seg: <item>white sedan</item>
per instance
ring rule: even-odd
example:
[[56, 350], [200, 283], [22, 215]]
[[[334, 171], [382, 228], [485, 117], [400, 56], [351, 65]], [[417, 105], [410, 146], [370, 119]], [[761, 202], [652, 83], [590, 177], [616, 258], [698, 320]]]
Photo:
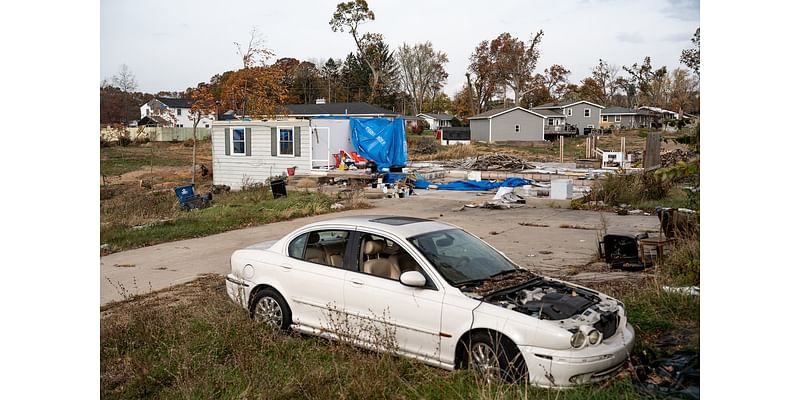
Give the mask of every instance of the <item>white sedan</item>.
[[455, 226], [436, 221], [402, 216], [355, 216], [322, 221], [305, 226], [277, 241], [264, 243], [234, 252], [231, 258], [231, 272], [226, 278], [227, 291], [231, 299], [249, 311], [252, 317], [271, 326], [346, 341], [358, 346], [413, 358], [434, 366], [450, 369], [465, 367], [477, 369], [488, 379], [499, 377], [512, 381], [524, 379], [537, 386], [566, 387], [598, 381], [612, 376], [626, 361], [634, 343], [634, 331], [627, 321], [623, 303], [587, 288], [534, 274], [518, 266], [487, 243]]

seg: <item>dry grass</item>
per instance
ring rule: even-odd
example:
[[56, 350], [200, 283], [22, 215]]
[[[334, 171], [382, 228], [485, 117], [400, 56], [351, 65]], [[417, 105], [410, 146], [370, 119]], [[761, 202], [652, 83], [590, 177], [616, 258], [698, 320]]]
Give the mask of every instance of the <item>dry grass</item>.
[[447, 160], [461, 159], [475, 156], [480, 154], [476, 147], [470, 143], [462, 145], [440, 146], [438, 151], [433, 154], [414, 154], [410, 152], [409, 160], [416, 161]]
[[[101, 349], [100, 391], [103, 398], [135, 399], [146, 398], [172, 399], [176, 398], [277, 399], [313, 398], [404, 399], [415, 398], [438, 399], [609, 399], [638, 397], [635, 387], [624, 375], [603, 384], [562, 392], [504, 383], [486, 383], [470, 371], [450, 372], [386, 353], [365, 351], [344, 343], [293, 334], [280, 334], [250, 320], [246, 312], [227, 298], [222, 276], [209, 275], [192, 282], [106, 306], [101, 309], [100, 331]], [[372, 331], [380, 340], [392, 338], [392, 329], [382, 329], [380, 325], [365, 327], [367, 337]], [[346, 329], [360, 329], [358, 324], [349, 324]]]

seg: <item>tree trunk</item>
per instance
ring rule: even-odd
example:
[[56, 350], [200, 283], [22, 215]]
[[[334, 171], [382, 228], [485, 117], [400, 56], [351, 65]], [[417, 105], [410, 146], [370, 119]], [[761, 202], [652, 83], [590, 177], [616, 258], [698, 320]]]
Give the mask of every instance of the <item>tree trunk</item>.
[[193, 127], [193, 138], [192, 161], [192, 186], [194, 187], [195, 183], [196, 167], [195, 169], [196, 163], [196, 144], [197, 146], [196, 130], [199, 120], [196, 120]]

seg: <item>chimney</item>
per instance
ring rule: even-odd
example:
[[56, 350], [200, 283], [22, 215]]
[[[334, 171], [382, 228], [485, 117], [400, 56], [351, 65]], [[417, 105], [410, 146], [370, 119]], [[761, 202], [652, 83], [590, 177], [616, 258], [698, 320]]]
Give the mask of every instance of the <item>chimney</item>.
[[316, 103], [314, 104], [326, 104], [326, 99], [324, 98], [318, 98], [320, 99], [316, 99]]

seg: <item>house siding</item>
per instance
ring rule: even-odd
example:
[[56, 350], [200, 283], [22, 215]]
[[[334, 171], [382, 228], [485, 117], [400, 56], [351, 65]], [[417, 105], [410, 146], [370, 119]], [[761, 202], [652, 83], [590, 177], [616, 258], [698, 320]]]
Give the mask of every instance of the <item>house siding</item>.
[[[544, 140], [543, 118], [520, 109], [517, 109], [492, 118], [491, 134], [492, 138], [492, 142], [501, 141], [533, 141]], [[515, 125], [520, 124], [520, 132], [515, 132]]]
[[489, 142], [489, 119], [480, 119], [478, 120], [470, 120], [470, 129], [471, 141]]
[[[563, 115], [568, 115], [567, 110], [571, 108], [573, 111], [572, 116], [566, 116], [566, 123], [576, 126], [579, 130], [579, 134], [583, 134], [583, 129], [591, 125], [595, 128], [599, 128], [601, 120], [601, 111], [602, 109], [593, 105], [585, 103], [579, 103], [563, 108]], [[584, 117], [584, 109], [589, 108], [591, 111], [590, 117]]]
[[[287, 168], [296, 167], [296, 173], [301, 174], [310, 170], [311, 162], [311, 147], [309, 122], [305, 120], [289, 120], [285, 121], [234, 121], [216, 122], [212, 129], [212, 146], [213, 184], [218, 185], [228, 185], [233, 190], [241, 190], [243, 183], [267, 183], [271, 176], [283, 175], [287, 173]], [[301, 127], [300, 134], [301, 145], [300, 149], [301, 157], [271, 156], [271, 127], [286, 126]], [[250, 146], [250, 156], [232, 155], [226, 155], [225, 128], [242, 127], [251, 128]]]

